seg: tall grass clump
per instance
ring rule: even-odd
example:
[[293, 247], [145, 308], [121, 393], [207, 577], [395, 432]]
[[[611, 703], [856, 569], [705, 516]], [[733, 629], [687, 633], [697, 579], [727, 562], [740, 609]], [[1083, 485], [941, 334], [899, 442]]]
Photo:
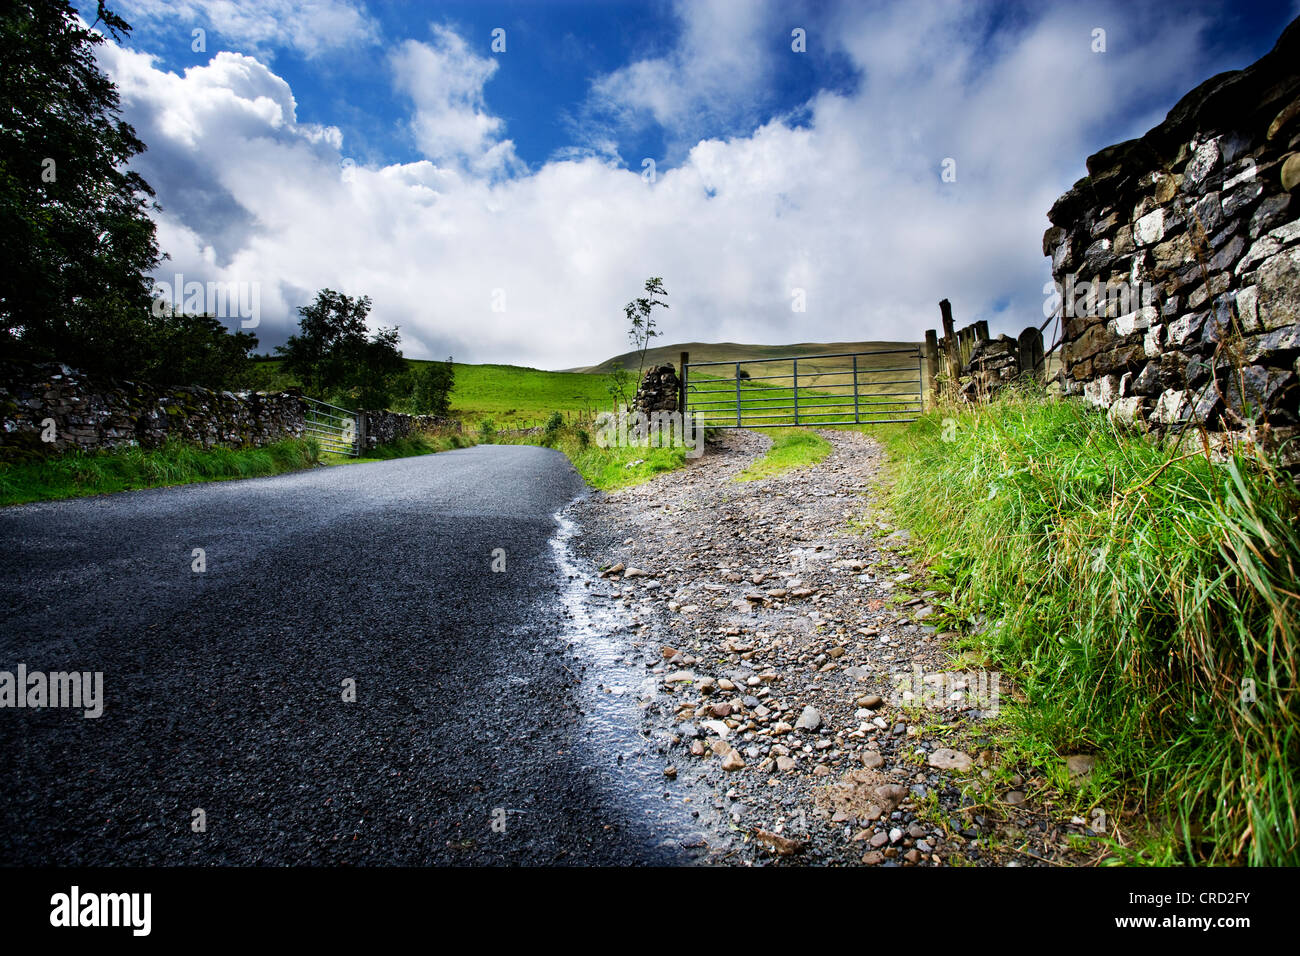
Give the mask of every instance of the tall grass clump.
[[1108, 800], [1146, 822], [1143, 835], [1117, 844], [1118, 857], [1158, 863], [1299, 864], [1296, 788], [1300, 775], [1297, 614], [1300, 607], [1300, 492], [1294, 479], [1260, 454], [1240, 451], [1225, 462], [1162, 444], [1112, 423], [1098, 410], [1025, 392], [1009, 392], [988, 406], [944, 408], [885, 436], [893, 464], [889, 506], [921, 541], [935, 574], [952, 587], [950, 612], [968, 624], [975, 642], [1025, 695], [1005, 710], [1011, 732], [1044, 763], [1073, 752], [1093, 752], [1114, 786]]
[[93, 452], [71, 451], [56, 457], [0, 463], [0, 505], [7, 505], [198, 482], [272, 475], [309, 467], [319, 463], [322, 451], [314, 438], [299, 440], [287, 440], [258, 448], [206, 447], [173, 440], [151, 450], [137, 447]]

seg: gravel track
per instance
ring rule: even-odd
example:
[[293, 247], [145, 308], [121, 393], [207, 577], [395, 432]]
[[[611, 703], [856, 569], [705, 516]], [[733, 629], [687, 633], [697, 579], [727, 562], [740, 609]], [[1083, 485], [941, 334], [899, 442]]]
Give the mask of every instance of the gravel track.
[[580, 550], [593, 567], [608, 569], [590, 597], [629, 616], [626, 682], [640, 681], [645, 730], [670, 768], [676, 798], [709, 807], [728, 834], [716, 851], [730, 862], [878, 866], [1088, 863], [1067, 845], [1069, 836], [1087, 839], [1091, 832], [1044, 780], [1001, 762], [989, 717], [989, 674], [970, 662], [954, 662], [951, 637], [928, 623], [942, 594], [929, 590], [906, 531], [895, 528], [882, 504], [884, 450], [869, 435], [827, 430], [833, 451], [821, 464], [742, 484], [731, 479], [768, 448], [768, 439], [752, 432], [726, 432], [704, 457], [642, 485], [585, 498], [570, 509], [584, 530]]

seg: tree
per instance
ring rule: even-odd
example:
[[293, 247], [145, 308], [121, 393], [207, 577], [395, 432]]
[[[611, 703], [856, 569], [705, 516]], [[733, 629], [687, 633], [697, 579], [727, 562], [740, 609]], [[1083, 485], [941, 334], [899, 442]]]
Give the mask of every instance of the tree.
[[140, 377], [153, 381], [175, 384], [199, 385], [215, 389], [237, 388], [246, 385], [250, 368], [250, 355], [259, 342], [253, 334], [241, 331], [231, 334], [215, 316], [204, 314], [190, 314], [168, 310], [160, 319], [155, 319], [152, 328], [148, 362], [140, 372]]
[[385, 408], [390, 401], [393, 382], [406, 368], [398, 343], [401, 337], [397, 328], [382, 328], [368, 337], [365, 321], [372, 306], [368, 295], [356, 298], [328, 289], [322, 289], [311, 304], [300, 308], [299, 334], [291, 336], [284, 346], [276, 346], [286, 370], [296, 375], [307, 389], [321, 395], [341, 395], [364, 408]]
[[625, 307], [625, 315], [629, 323], [629, 336], [635, 349], [639, 351], [639, 365], [637, 379], [638, 386], [644, 374], [645, 355], [650, 339], [660, 334], [656, 329], [655, 319], [652, 311], [655, 306], [668, 308], [668, 304], [657, 296], [666, 296], [661, 277], [652, 277], [647, 279], [644, 288], [646, 295], [630, 301]]
[[[0, 12], [0, 203], [0, 348], [28, 359], [57, 359], [91, 371], [135, 376], [149, 361], [151, 281], [147, 275], [161, 262], [149, 209], [157, 209], [150, 186], [126, 164], [145, 149], [130, 125], [120, 120], [118, 89], [96, 66], [93, 52], [105, 37], [81, 25], [72, 6], [61, 0], [9, 0]], [[100, 1], [96, 23], [120, 41], [131, 28]]]
[[415, 413], [446, 417], [450, 415], [450, 394], [454, 385], [455, 376], [453, 360], [450, 356], [445, 362], [430, 362], [417, 374], [412, 394], [412, 408]]
[[300, 333], [289, 337], [285, 345], [275, 347], [282, 356], [285, 369], [296, 375], [307, 390], [321, 393], [342, 386], [360, 355], [367, 333], [365, 321], [372, 305], [369, 297], [354, 298], [327, 288], [319, 291], [312, 304], [298, 308]]
[[401, 337], [397, 327], [379, 329], [361, 346], [357, 362], [345, 382], [350, 386], [349, 394], [356, 407], [367, 409], [386, 409], [392, 399], [393, 383], [396, 377], [406, 371], [407, 365], [398, 346]]
[[608, 375], [607, 390], [616, 406], [628, 406], [627, 392], [630, 382], [630, 372], [621, 365], [616, 365]]

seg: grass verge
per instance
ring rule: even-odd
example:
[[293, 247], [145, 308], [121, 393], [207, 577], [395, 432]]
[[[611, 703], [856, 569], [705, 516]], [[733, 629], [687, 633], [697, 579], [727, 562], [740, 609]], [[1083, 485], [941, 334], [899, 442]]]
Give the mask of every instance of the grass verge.
[[1087, 799], [1120, 821], [1112, 858], [1130, 863], [1300, 864], [1296, 790], [1300, 775], [1300, 696], [1297, 692], [1300, 559], [1300, 488], [1267, 461], [1242, 455], [1221, 464], [1163, 446], [1111, 424], [1104, 415], [1077, 403], [1012, 392], [987, 407], [942, 410], [882, 435], [893, 460], [889, 507], [923, 548], [935, 577], [952, 591], [947, 613], [966, 625], [969, 644], [1023, 693], [1023, 700], [1002, 703], [1011, 744], [1052, 779], [1061, 780], [1063, 755], [1090, 752], [1098, 761]]
[[314, 439], [284, 441], [258, 448], [205, 447], [174, 441], [155, 449], [130, 448], [97, 452], [73, 451], [55, 458], [0, 464], [0, 506], [109, 493], [155, 487], [272, 475], [314, 466], [320, 459], [320, 449]]
[[686, 462], [686, 447], [624, 446], [600, 447], [590, 430], [585, 426], [565, 424], [554, 414], [546, 427], [529, 434], [502, 433], [492, 430], [490, 420], [487, 428], [480, 428], [479, 441], [515, 444], [534, 444], [553, 448], [565, 454], [587, 484], [599, 490], [610, 490], [642, 483], [661, 473], [683, 467]]
[[825, 459], [832, 449], [830, 443], [810, 429], [806, 428], [767, 429], [772, 444], [765, 455], [736, 475], [734, 480], [742, 482], [758, 480], [780, 474], [794, 468], [814, 466]]
[[456, 432], [420, 433], [400, 438], [372, 449], [365, 456], [353, 457], [330, 453], [323, 454], [322, 459], [326, 464], [352, 464], [387, 460], [424, 455], [461, 448], [470, 447], [476, 443], [473, 439]]

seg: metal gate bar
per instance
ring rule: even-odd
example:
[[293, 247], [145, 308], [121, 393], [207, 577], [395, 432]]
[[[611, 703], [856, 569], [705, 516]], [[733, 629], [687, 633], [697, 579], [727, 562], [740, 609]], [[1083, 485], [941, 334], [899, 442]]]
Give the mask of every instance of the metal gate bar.
[[305, 433], [317, 439], [323, 451], [357, 458], [359, 451], [359, 413], [304, 396], [303, 400], [306, 404]]
[[[919, 347], [850, 353], [839, 353], [691, 363], [687, 354], [683, 353], [683, 389], [686, 408], [701, 424], [712, 427], [786, 427], [792, 425], [815, 426], [906, 422], [915, 420], [923, 410], [924, 355]], [[787, 362], [792, 366], [789, 374], [748, 375], [743, 366]], [[691, 380], [690, 371], [726, 366], [732, 380], [705, 378], [698, 387]], [[824, 367], [819, 365], [800, 374], [799, 362], [819, 362], [837, 358], [850, 358], [844, 366]], [[885, 356], [886, 365], [871, 367], [868, 360]], [[916, 356], [916, 365], [898, 363], [903, 356]], [[850, 381], [823, 382], [822, 378], [850, 376]], [[874, 391], [888, 386], [909, 386], [906, 390]], [[745, 383], [783, 383], [789, 384], [768, 384], [745, 389]], [[894, 378], [900, 372], [914, 372], [916, 377]], [[838, 412], [852, 407], [852, 420], [847, 420], [847, 412]], [[775, 393], [764, 397], [763, 391]]]

